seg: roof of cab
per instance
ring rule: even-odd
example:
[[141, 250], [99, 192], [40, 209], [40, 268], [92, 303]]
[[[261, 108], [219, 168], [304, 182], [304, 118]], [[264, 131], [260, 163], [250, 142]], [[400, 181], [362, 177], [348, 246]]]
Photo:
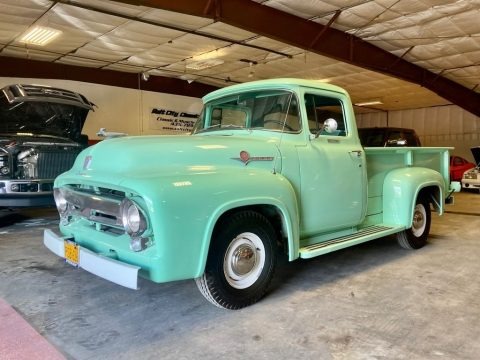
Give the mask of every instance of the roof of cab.
[[348, 93], [343, 89], [337, 86], [314, 80], [308, 80], [292, 78], [279, 78], [275, 79], [261, 80], [243, 83], [230, 86], [216, 90], [204, 96], [202, 101], [205, 103], [214, 99], [215, 99], [237, 93], [251, 91], [251, 90], [268, 89], [294, 89], [301, 87], [318, 88], [344, 94], [348, 96]]

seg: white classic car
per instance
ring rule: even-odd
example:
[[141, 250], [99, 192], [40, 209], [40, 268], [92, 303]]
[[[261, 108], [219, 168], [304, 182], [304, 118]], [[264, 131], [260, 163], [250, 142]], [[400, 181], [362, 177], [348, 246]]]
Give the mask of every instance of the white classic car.
[[480, 146], [471, 148], [472, 153], [475, 159], [476, 167], [469, 170], [464, 173], [461, 181], [462, 185], [462, 188], [467, 189], [476, 189], [480, 191]]

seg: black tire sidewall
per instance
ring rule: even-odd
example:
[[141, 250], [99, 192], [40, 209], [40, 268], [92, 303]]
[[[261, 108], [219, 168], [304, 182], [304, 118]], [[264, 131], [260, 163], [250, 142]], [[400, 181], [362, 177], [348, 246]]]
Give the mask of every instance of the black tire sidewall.
[[[238, 308], [247, 306], [259, 300], [264, 295], [273, 276], [273, 272], [276, 264], [275, 237], [275, 233], [271, 224], [263, 215], [253, 211], [244, 211], [235, 214], [221, 224], [219, 230], [214, 234], [205, 271], [209, 287], [215, 289], [213, 296], [219, 301], [225, 302], [227, 308]], [[257, 235], [262, 242], [265, 250], [265, 263], [260, 275], [256, 282], [249, 287], [244, 289], [238, 289], [231, 286], [225, 277], [224, 266], [225, 254], [232, 241], [240, 234], [245, 232], [249, 232]]]
[[430, 228], [431, 222], [431, 214], [429, 202], [424, 199], [420, 197], [417, 200], [415, 205], [421, 205], [424, 207], [426, 215], [426, 222], [425, 227], [423, 233], [419, 236], [415, 236], [411, 228], [406, 231], [406, 233], [409, 245], [414, 249], [418, 249], [422, 247], [426, 244]]

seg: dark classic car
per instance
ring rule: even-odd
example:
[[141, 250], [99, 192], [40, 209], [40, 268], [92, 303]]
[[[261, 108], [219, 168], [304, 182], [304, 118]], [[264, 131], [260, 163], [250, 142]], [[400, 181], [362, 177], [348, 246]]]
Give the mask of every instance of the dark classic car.
[[45, 206], [54, 204], [52, 189], [55, 177], [71, 168], [76, 157], [87, 145], [88, 136], [80, 134], [89, 111], [93, 109], [93, 104], [82, 95], [68, 90], [38, 85], [10, 85], [0, 90], [0, 206], [9, 208], [35, 206]]
[[359, 128], [358, 130], [361, 143], [363, 147], [398, 147], [400, 146], [417, 147], [421, 146], [419, 138], [413, 129], [388, 127], [372, 127], [368, 128]]

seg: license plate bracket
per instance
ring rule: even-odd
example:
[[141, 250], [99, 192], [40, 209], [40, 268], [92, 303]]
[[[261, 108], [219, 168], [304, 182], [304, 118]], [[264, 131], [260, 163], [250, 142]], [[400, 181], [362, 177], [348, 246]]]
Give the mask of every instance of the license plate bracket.
[[71, 265], [75, 267], [78, 267], [79, 263], [80, 253], [80, 247], [73, 241], [69, 240], [65, 240], [64, 242], [65, 256], [65, 261]]

